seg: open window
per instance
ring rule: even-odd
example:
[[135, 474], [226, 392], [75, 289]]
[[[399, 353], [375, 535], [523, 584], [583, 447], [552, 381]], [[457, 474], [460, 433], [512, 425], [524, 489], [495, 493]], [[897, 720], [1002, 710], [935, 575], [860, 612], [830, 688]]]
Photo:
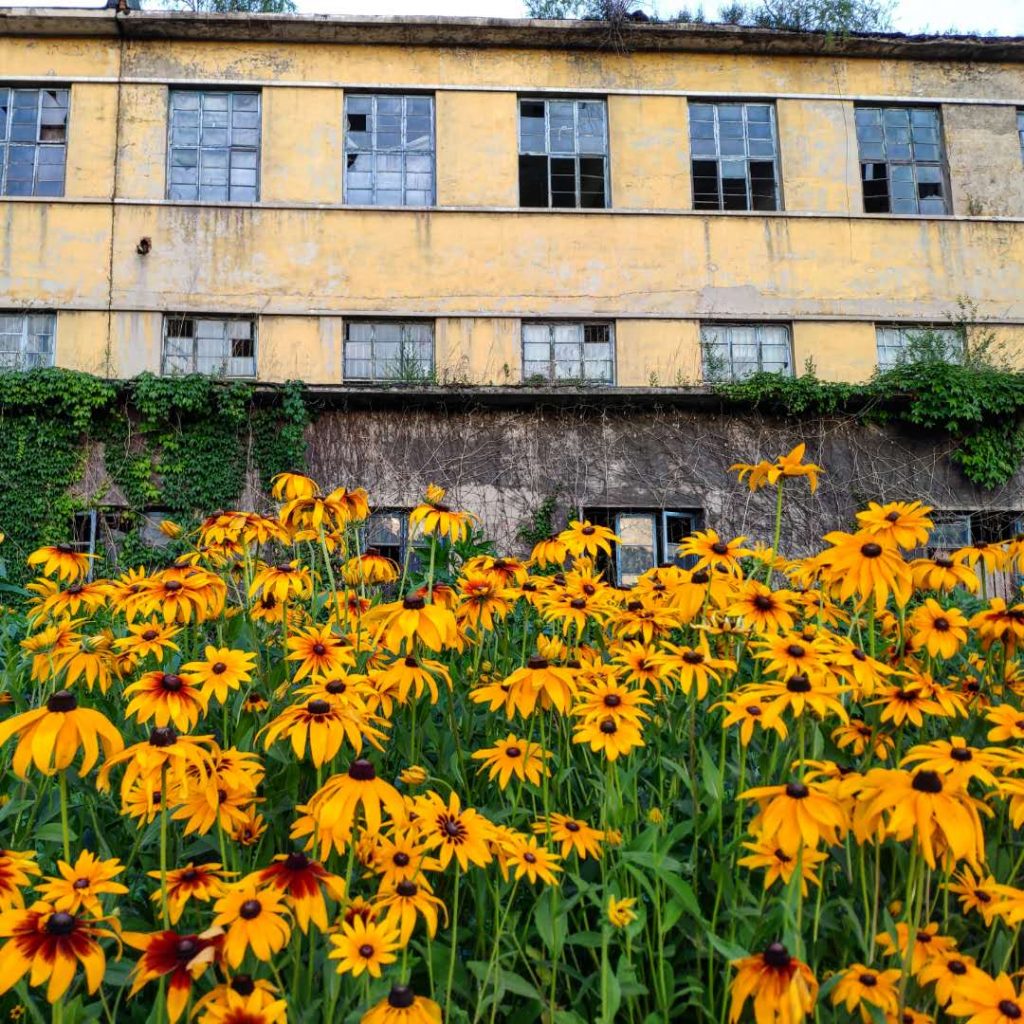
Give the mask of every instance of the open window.
[[605, 560], [605, 564], [598, 566], [607, 572], [618, 586], [632, 586], [644, 572], [659, 565], [671, 564], [685, 567], [686, 561], [678, 556], [677, 549], [680, 542], [699, 528], [701, 514], [699, 510], [584, 508], [584, 517], [595, 524], [606, 526], [614, 531], [621, 541], [615, 546], [612, 564]]

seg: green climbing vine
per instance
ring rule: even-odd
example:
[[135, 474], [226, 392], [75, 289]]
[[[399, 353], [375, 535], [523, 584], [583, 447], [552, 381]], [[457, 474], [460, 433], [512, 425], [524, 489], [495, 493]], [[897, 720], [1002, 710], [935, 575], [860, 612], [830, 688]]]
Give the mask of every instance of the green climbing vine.
[[[0, 375], [0, 530], [8, 537], [3, 549], [7, 576], [19, 582], [25, 555], [40, 544], [67, 540], [72, 515], [92, 504], [126, 504], [129, 529], [118, 550], [122, 566], [144, 554], [143, 511], [157, 508], [188, 526], [212, 509], [229, 507], [239, 500], [251, 471], [265, 489], [274, 473], [304, 467], [304, 430], [310, 418], [301, 382], [270, 388], [200, 376], [162, 378], [147, 374], [119, 384], [66, 369], [46, 369]], [[111, 503], [109, 493], [74, 496], [92, 446], [101, 443], [106, 473], [120, 500]]]
[[[713, 388], [729, 406], [756, 409], [769, 414], [788, 418], [856, 412], [864, 418], [944, 434], [954, 444], [950, 457], [969, 481], [984, 489], [993, 490], [1009, 482], [1024, 461], [1024, 374], [998, 355], [993, 338], [983, 334], [968, 344], [966, 329], [958, 331], [959, 343], [929, 331], [922, 331], [896, 366], [876, 373], [866, 384], [854, 385], [820, 380], [810, 363], [801, 376], [760, 373], [738, 382], [717, 382]], [[949, 348], [958, 343], [954, 359]]]

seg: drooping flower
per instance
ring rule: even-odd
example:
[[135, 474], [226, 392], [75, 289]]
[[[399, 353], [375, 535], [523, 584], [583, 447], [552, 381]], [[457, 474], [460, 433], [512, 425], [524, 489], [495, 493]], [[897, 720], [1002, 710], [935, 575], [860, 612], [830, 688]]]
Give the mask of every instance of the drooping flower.
[[442, 1015], [440, 1006], [431, 999], [416, 995], [408, 985], [395, 984], [384, 998], [362, 1016], [359, 1024], [442, 1024]]
[[55, 576], [59, 579], [71, 583], [83, 579], [87, 573], [93, 556], [77, 550], [69, 545], [61, 544], [50, 546], [44, 546], [32, 552], [27, 559], [27, 564], [31, 566], [39, 565], [44, 575]]
[[175, 1024], [185, 1010], [192, 991], [192, 984], [214, 961], [220, 941], [219, 930], [201, 935], [180, 934], [170, 929], [153, 933], [125, 932], [122, 937], [127, 945], [144, 953], [132, 970], [133, 984], [129, 994], [134, 997], [149, 981], [168, 977], [166, 997], [167, 1013], [170, 1024]]
[[819, 986], [810, 968], [804, 963], [791, 955], [782, 943], [774, 942], [767, 947], [763, 953], [733, 961], [732, 965], [737, 972], [731, 983], [730, 1024], [737, 1024], [747, 1000], [752, 1000], [757, 1024], [800, 1024], [814, 1008]]

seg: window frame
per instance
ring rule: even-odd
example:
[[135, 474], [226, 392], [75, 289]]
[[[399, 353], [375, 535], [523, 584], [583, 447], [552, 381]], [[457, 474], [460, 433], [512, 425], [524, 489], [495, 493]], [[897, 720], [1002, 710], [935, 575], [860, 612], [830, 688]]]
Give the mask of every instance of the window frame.
[[409, 520], [411, 508], [399, 506], [381, 506], [371, 508], [370, 514], [359, 529], [359, 550], [361, 554], [372, 548], [391, 558], [381, 546], [370, 543], [369, 534], [370, 525], [375, 518], [394, 517], [399, 523], [399, 544], [397, 545], [399, 557], [393, 559], [401, 572], [405, 565], [408, 556], [410, 570], [417, 569], [414, 551], [415, 547], [414, 539]]
[[876, 364], [878, 369], [884, 372], [902, 365], [898, 356], [895, 360], [883, 362], [882, 357], [882, 349], [893, 349], [891, 345], [882, 345], [880, 335], [882, 331], [897, 331], [903, 338], [903, 342], [898, 349], [899, 353], [904, 353], [908, 346], [906, 336], [912, 333], [923, 333], [950, 334], [961, 343], [960, 362], [964, 359], [963, 338], [957, 338], [957, 328], [947, 324], [927, 323], [883, 322], [879, 321], [874, 323], [876, 335]]
[[[577, 210], [604, 210], [612, 208], [609, 106], [605, 96], [543, 95], [517, 94], [517, 155], [519, 178], [519, 209]], [[546, 158], [547, 205], [525, 204], [523, 200], [523, 157], [542, 157]], [[580, 106], [585, 103], [600, 105], [603, 110], [602, 129], [602, 152], [580, 152]], [[569, 151], [551, 151], [551, 103], [573, 103], [573, 149]], [[603, 166], [603, 204], [599, 206], [583, 206], [581, 159], [601, 159]], [[571, 159], [574, 164], [574, 202], [572, 206], [553, 204], [555, 191], [552, 187], [552, 163], [553, 159]], [[523, 117], [522, 108], [524, 103], [542, 103], [544, 108], [544, 151], [524, 147]]]
[[[5, 366], [2, 360], [5, 353], [0, 353], [0, 373], [9, 372], [17, 372], [39, 368], [51, 368], [56, 366], [57, 334], [58, 318], [55, 311], [43, 310], [14, 310], [0, 308], [0, 321], [7, 317], [18, 317], [22, 321], [19, 346], [15, 354], [16, 362], [14, 366]], [[49, 361], [26, 364], [25, 360], [28, 355], [38, 356], [40, 352], [28, 353], [28, 342], [30, 337], [29, 324], [33, 318], [46, 318], [49, 322], [50, 328], [49, 337], [50, 341]], [[14, 332], [0, 332], [7, 336]]]
[[[362, 385], [431, 383], [436, 374], [437, 335], [436, 320], [429, 318], [404, 317], [396, 318], [380, 318], [357, 317], [344, 319], [342, 346], [342, 381], [346, 384], [352, 383]], [[383, 325], [404, 327], [415, 326], [428, 326], [430, 330], [430, 357], [429, 366], [423, 374], [422, 378], [410, 379], [400, 376], [378, 376], [374, 351], [377, 340], [374, 335], [368, 342], [361, 339], [350, 339], [349, 332], [351, 326], [368, 326], [375, 329]], [[349, 361], [348, 348], [350, 342], [356, 344], [370, 344], [370, 352], [369, 361], [373, 377], [350, 375], [347, 371]], [[421, 344], [414, 339], [401, 338], [398, 343], [403, 348], [407, 343]]]
[[[343, 159], [342, 190], [342, 205], [365, 209], [397, 207], [418, 210], [437, 207], [437, 106], [435, 93], [427, 91], [386, 90], [372, 91], [345, 91], [342, 114], [342, 155]], [[402, 159], [402, 201], [398, 203], [358, 202], [351, 200], [349, 180], [349, 156], [370, 155], [375, 166], [369, 172], [373, 180], [371, 191], [375, 196], [378, 189], [376, 182], [378, 172], [375, 165], [378, 153], [399, 155]], [[402, 144], [398, 149], [378, 149], [376, 144], [378, 115], [377, 103], [380, 98], [399, 98], [402, 102], [401, 125]], [[369, 149], [349, 149], [348, 105], [350, 99], [368, 99], [372, 101], [371, 145]], [[406, 198], [408, 190], [406, 183], [408, 172], [406, 162], [408, 155], [429, 155], [431, 184], [429, 202], [424, 204], [409, 203]], [[408, 116], [407, 103], [409, 99], [428, 99], [430, 106], [429, 145], [427, 149], [409, 149], [407, 145]]]
[[[732, 382], [744, 380], [756, 373], [764, 372], [777, 373], [792, 379], [795, 375], [792, 323], [785, 321], [767, 321], [699, 321], [702, 376], [703, 382]], [[729, 373], [726, 377], [709, 374], [707, 357], [709, 345], [704, 332], [723, 329], [730, 331], [735, 328], [753, 328], [758, 334], [756, 338], [758, 367], [745, 376], [737, 376], [735, 372], [735, 359], [732, 353], [734, 343], [730, 335], [729, 343]], [[785, 330], [788, 359], [785, 371], [764, 369], [763, 349], [764, 341], [760, 334], [766, 328]]]
[[[5, 125], [5, 136], [0, 139], [0, 198], [61, 198], [65, 196], [67, 181], [67, 164], [72, 106], [72, 89], [70, 84], [58, 85], [51, 83], [32, 84], [28, 83], [7, 83], [0, 78], [0, 90], [6, 90], [10, 96], [10, 114]], [[10, 137], [13, 124], [14, 95], [20, 92], [37, 92], [35, 137], [31, 143], [14, 140]], [[9, 194], [8, 187], [11, 146], [29, 146], [33, 148], [32, 188], [28, 194]], [[41, 139], [43, 106], [42, 99], [44, 93], [65, 93], [64, 138], [60, 143]], [[41, 149], [63, 149], [59, 190], [51, 193], [38, 192]]]
[[1017, 131], [1021, 153], [1022, 163], [1024, 163], [1024, 107], [1016, 107], [1016, 114]]
[[[532, 327], [544, 327], [548, 329], [549, 361], [549, 374], [544, 378], [543, 385], [552, 386], [587, 385], [605, 387], [615, 387], [617, 380], [617, 357], [616, 322], [611, 319], [522, 319], [520, 326], [521, 381], [526, 384], [533, 382], [537, 374], [527, 374], [527, 362], [535, 363], [539, 360], [526, 360], [526, 329]], [[558, 364], [555, 354], [556, 346], [565, 342], [556, 342], [553, 331], [557, 328], [566, 326], [580, 329], [579, 345], [581, 370], [585, 372], [586, 363], [585, 352], [587, 328], [600, 327], [607, 328], [608, 334], [609, 357], [608, 361], [610, 374], [608, 379], [589, 378], [585, 376], [575, 377], [559, 377], [555, 371]]]
[[[167, 86], [167, 149], [165, 169], [165, 199], [175, 202], [188, 202], [209, 205], [219, 205], [231, 203], [250, 205], [261, 202], [262, 182], [263, 123], [264, 111], [262, 88], [200, 87]], [[233, 96], [238, 95], [254, 95], [256, 99], [258, 125], [256, 129], [258, 136], [255, 146], [233, 146], [230, 141], [223, 147], [203, 147], [202, 142], [202, 117], [204, 101], [208, 95], [226, 95], [228, 99], [229, 134], [233, 129], [230, 120], [233, 111]], [[199, 96], [199, 134], [196, 146], [174, 145], [174, 94], [195, 94]], [[202, 198], [203, 150], [224, 150], [227, 154], [227, 198]], [[172, 182], [175, 150], [196, 149], [196, 198], [177, 197], [172, 195], [172, 187], [189, 187]], [[254, 197], [250, 199], [235, 199], [231, 197], [232, 188], [236, 187], [231, 182], [233, 155], [234, 151], [255, 153], [255, 183], [251, 186], [236, 186], [254, 189]]]
[[[864, 213], [871, 216], [938, 217], [952, 216], [952, 192], [944, 125], [941, 103], [877, 103], [859, 102], [854, 104], [854, 125], [862, 190], [862, 205]], [[910, 157], [894, 159], [888, 155], [888, 143], [885, 137], [884, 113], [891, 110], [906, 110], [909, 114], [908, 123], [911, 130]], [[914, 155], [918, 143], [913, 140], [913, 111], [934, 111], [936, 121], [938, 160], [921, 160]], [[879, 110], [884, 157], [880, 159], [866, 159], [862, 152], [861, 126], [856, 118], [861, 110]], [[917, 207], [915, 211], [893, 210], [892, 177], [891, 170], [892, 166], [908, 166], [912, 168], [915, 191], [914, 201]], [[938, 168], [941, 196], [944, 208], [942, 212], [921, 210], [920, 182], [918, 176], [918, 170], [921, 166]], [[867, 180], [882, 180], [865, 178], [865, 168], [866, 164], [884, 164], [886, 168], [885, 180], [889, 210], [868, 210]], [[927, 201], [934, 197], [922, 197]]]
[[[696, 507], [689, 508], [654, 506], [586, 506], [580, 511], [585, 520], [610, 527], [617, 536], [621, 536], [621, 517], [649, 517], [654, 541], [654, 563], [645, 570], [668, 564], [684, 567], [693, 562], [693, 558], [684, 558], [675, 554], [676, 542], [668, 542], [668, 524], [671, 517], [689, 520], [690, 533], [701, 528], [704, 518], [704, 510]], [[605, 566], [610, 568], [616, 585], [628, 587], [634, 584], [624, 582], [623, 564], [620, 555], [622, 545], [616, 542], [613, 546], [613, 553], [610, 561], [605, 559]]]
[[[161, 351], [160, 376], [167, 377], [196, 375], [231, 380], [254, 380], [258, 378], [259, 332], [259, 316], [255, 314], [220, 314], [196, 312], [164, 313], [161, 336]], [[207, 372], [198, 368], [199, 355], [197, 345], [201, 339], [194, 327], [198, 321], [219, 321], [225, 323], [225, 334], [224, 341], [230, 343], [237, 340], [226, 335], [227, 325], [233, 322], [247, 322], [251, 327], [252, 356], [234, 356], [229, 353], [224, 358], [228, 367], [232, 359], [251, 359], [252, 372], [244, 374], [226, 372], [220, 373]], [[193, 321], [191, 366], [187, 371], [169, 370], [167, 344], [169, 336], [168, 327], [176, 321], [180, 322]], [[173, 335], [177, 338], [188, 337], [184, 335]], [[184, 358], [176, 354], [171, 358]]]
[[[768, 98], [764, 99], [697, 98], [689, 97], [687, 101], [687, 137], [690, 161], [691, 205], [695, 211], [710, 213], [777, 213], [785, 210], [783, 185], [781, 145], [776, 100]], [[721, 154], [721, 124], [720, 109], [723, 105], [740, 107], [742, 112], [744, 155]], [[771, 158], [750, 154], [749, 107], [767, 107], [773, 153]], [[726, 208], [722, 161], [738, 161], [743, 160], [745, 164], [744, 178], [747, 204], [744, 208]], [[694, 121], [692, 107], [707, 106], [714, 110], [714, 126], [715, 156], [694, 153]], [[753, 178], [750, 165], [754, 162], [768, 162], [772, 163], [775, 206], [769, 208], [759, 208], [754, 205]], [[698, 162], [715, 162], [718, 201], [716, 206], [699, 205], [694, 164]]]

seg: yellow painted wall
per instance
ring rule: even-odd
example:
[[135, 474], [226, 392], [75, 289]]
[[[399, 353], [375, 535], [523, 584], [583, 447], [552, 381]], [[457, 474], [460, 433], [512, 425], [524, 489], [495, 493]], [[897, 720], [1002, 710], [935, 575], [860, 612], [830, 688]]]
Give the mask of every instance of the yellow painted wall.
[[942, 108], [942, 118], [952, 190], [953, 212], [966, 216], [1024, 216], [1024, 171], [1015, 109], [1010, 107], [978, 104], [962, 105], [945, 104]]
[[447, 318], [441, 317], [435, 323], [435, 364], [439, 381], [443, 383], [477, 383], [499, 385], [511, 385], [521, 382], [521, 321], [515, 318], [481, 317]]
[[118, 90], [116, 86], [81, 83], [72, 85], [70, 98], [65, 187], [65, 195], [69, 197], [111, 198], [114, 188], [115, 144], [117, 129]]
[[107, 342], [108, 315], [103, 311], [62, 311], [57, 318], [55, 342], [55, 363], [60, 366], [101, 376], [113, 376], [116, 371]]
[[442, 206], [517, 206], [519, 201], [518, 180], [517, 97], [510, 93], [466, 92], [440, 92], [435, 99], [437, 203]]
[[260, 380], [278, 382], [300, 380], [325, 384], [340, 382], [342, 377], [342, 318], [305, 316], [301, 317], [262, 316], [259, 320], [257, 338], [257, 372]]
[[163, 199], [166, 193], [166, 172], [168, 121], [168, 89], [162, 85], [124, 85], [122, 89], [117, 175], [117, 197], [124, 199]]
[[867, 381], [877, 365], [877, 345], [875, 324], [871, 322], [829, 322], [797, 321], [792, 326], [792, 337], [795, 374], [803, 374], [808, 359], [812, 360], [818, 377], [825, 380], [855, 382]]
[[306, 89], [277, 87], [262, 90], [263, 123], [260, 197], [265, 201], [308, 203], [340, 203], [342, 199], [343, 152], [343, 95], [340, 89]]
[[620, 319], [615, 322], [616, 348], [616, 384], [625, 387], [671, 387], [701, 383], [700, 324], [695, 320], [660, 320]]
[[612, 207], [620, 209], [689, 209], [692, 193], [689, 157], [689, 134], [686, 102], [682, 97], [646, 96], [610, 96], [608, 102]]
[[842, 215], [861, 212], [862, 208], [862, 193], [853, 103], [840, 101], [780, 100], [776, 103], [784, 209], [791, 211], [836, 213]]

